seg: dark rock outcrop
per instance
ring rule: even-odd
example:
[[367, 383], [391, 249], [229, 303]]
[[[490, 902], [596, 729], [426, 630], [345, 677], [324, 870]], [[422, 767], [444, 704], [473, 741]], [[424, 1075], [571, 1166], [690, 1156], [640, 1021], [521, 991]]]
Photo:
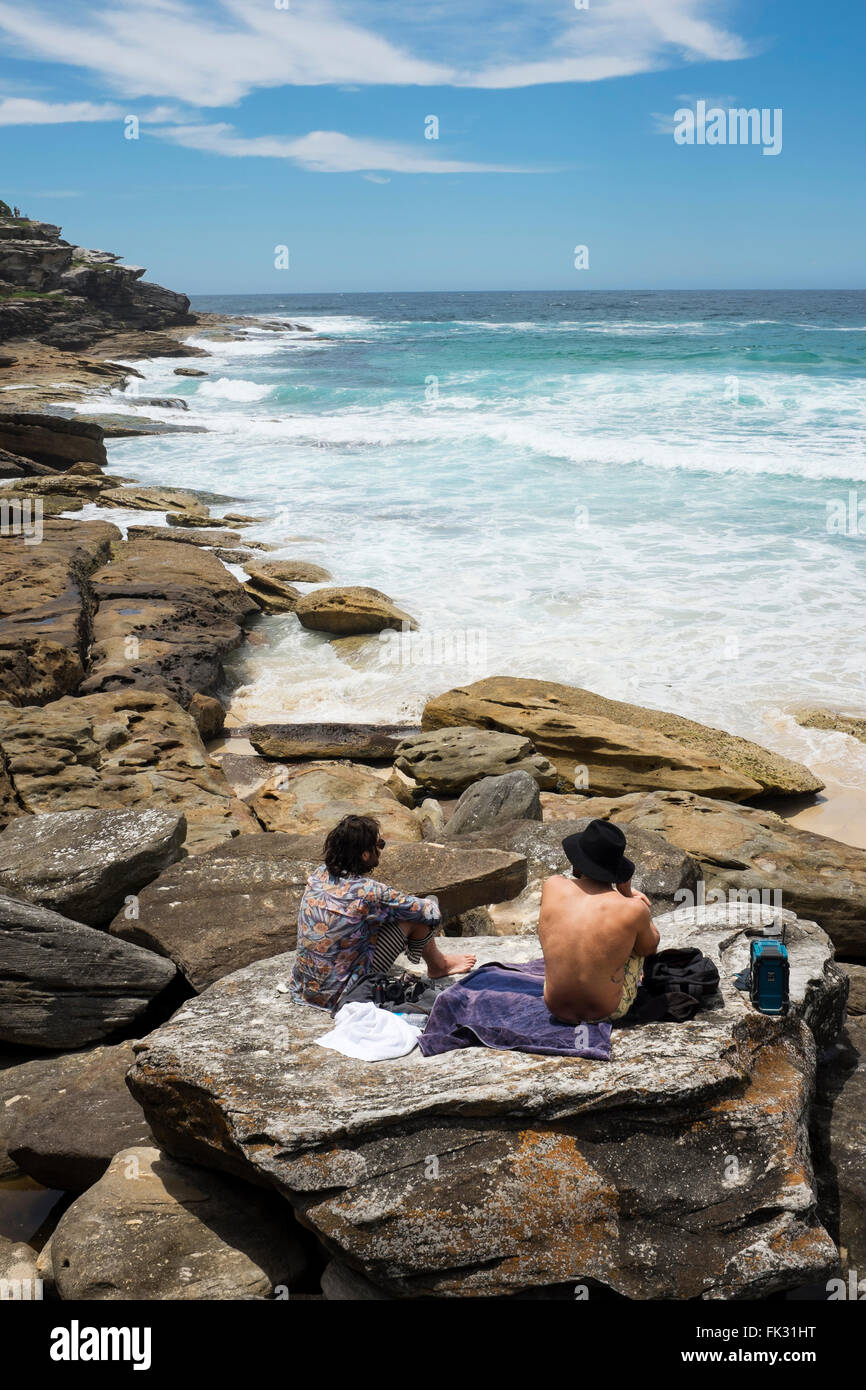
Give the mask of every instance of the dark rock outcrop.
[[187, 826], [183, 815], [152, 808], [135, 809], [79, 810], [17, 817], [0, 835], [0, 891], [48, 908], [90, 926], [106, 926], [123, 906], [128, 895], [134, 895], [180, 857]]
[[120, 258], [113, 253], [82, 248], [62, 239], [59, 226], [0, 214], [0, 341], [31, 338], [67, 351], [81, 351], [114, 329], [149, 330], [194, 323], [186, 296], [142, 280], [144, 268], [119, 264]]
[[[866, 1019], [849, 1019], [846, 1031], [834, 1046], [820, 1055], [811, 1128], [821, 1217], [839, 1246], [842, 1271], [847, 1286], [850, 1273], [854, 1273], [856, 1283], [863, 1278], [866, 1267]], [[858, 1295], [862, 1299], [864, 1290], [861, 1283]]]
[[46, 909], [0, 893], [0, 1040], [18, 1045], [60, 1050], [79, 1047], [102, 1039], [131, 1024], [175, 978], [175, 968], [169, 961], [99, 930], [72, 921]]
[[48, 1188], [82, 1192], [100, 1178], [119, 1149], [154, 1142], [140, 1106], [133, 1100], [124, 1079], [135, 1058], [131, 1041], [115, 1045], [101, 1045], [81, 1051], [42, 1057], [0, 1070], [0, 1152], [5, 1151], [21, 1171]]
[[62, 471], [79, 462], [92, 462], [104, 468], [107, 460], [102, 427], [97, 424], [55, 414], [41, 414], [19, 411], [2, 411], [0, 415], [0, 448], [30, 459], [39, 464]]
[[848, 1014], [857, 1016], [866, 1014], [866, 966], [842, 962], [841, 967], [849, 977], [849, 985]]

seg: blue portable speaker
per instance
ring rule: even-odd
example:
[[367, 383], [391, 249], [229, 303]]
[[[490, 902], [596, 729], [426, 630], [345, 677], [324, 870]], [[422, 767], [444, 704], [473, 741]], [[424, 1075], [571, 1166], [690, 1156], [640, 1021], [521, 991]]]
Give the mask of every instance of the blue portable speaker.
[[755, 1008], [764, 1014], [779, 1015], [787, 1012], [789, 997], [789, 961], [787, 947], [782, 941], [771, 939], [750, 941], [750, 999]]

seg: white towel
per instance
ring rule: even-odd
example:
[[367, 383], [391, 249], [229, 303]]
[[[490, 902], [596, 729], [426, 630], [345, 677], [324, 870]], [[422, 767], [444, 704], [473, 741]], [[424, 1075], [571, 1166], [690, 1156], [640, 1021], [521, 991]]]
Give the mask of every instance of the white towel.
[[342, 1007], [335, 1015], [333, 1030], [314, 1041], [320, 1045], [353, 1058], [370, 1061], [393, 1059], [407, 1054], [416, 1046], [421, 1029], [406, 1022], [403, 1017], [379, 1008], [370, 1002], [352, 1002]]

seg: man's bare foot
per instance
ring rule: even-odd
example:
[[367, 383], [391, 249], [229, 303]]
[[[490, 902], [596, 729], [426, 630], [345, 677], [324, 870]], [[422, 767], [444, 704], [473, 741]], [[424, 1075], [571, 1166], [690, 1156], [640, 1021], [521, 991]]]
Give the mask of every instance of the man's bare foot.
[[454, 956], [441, 956], [442, 968], [432, 967], [428, 969], [428, 978], [433, 980], [468, 972], [475, 966], [476, 958], [472, 953]]

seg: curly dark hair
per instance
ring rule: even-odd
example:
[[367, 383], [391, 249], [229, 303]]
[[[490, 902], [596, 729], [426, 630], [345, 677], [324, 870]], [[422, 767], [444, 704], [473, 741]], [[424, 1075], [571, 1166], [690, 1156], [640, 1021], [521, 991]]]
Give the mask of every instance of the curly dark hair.
[[325, 864], [330, 874], [336, 877], [361, 875], [366, 872], [368, 867], [363, 860], [363, 854], [376, 847], [380, 836], [380, 825], [374, 817], [347, 815], [327, 834], [323, 851]]

